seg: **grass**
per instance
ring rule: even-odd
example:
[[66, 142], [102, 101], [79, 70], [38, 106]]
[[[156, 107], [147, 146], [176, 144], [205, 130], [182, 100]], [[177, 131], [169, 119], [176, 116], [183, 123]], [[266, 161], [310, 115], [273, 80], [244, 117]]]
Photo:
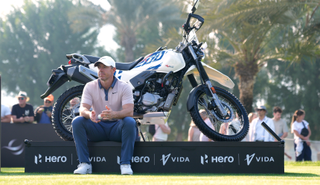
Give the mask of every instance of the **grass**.
[[243, 184], [247, 185], [251, 184], [255, 185], [276, 184], [300, 185], [305, 184], [307, 185], [320, 184], [320, 162], [303, 162], [299, 163], [293, 162], [285, 162], [285, 174], [269, 174], [265, 175], [261, 174], [189, 174], [135, 174], [132, 176], [122, 176], [118, 174], [101, 174], [79, 175], [56, 173], [24, 173], [24, 168], [2, 168], [0, 175], [0, 184], [18, 184], [16, 185], [29, 184], [35, 185], [38, 184], [43, 184], [47, 185], [54, 184], [74, 184], [78, 185], [87, 184], [122, 184], [129, 185], [170, 184], [179, 184], [183, 185], [192, 184], [196, 185], [199, 184], [203, 185], [208, 184], [223, 184], [234, 185]]

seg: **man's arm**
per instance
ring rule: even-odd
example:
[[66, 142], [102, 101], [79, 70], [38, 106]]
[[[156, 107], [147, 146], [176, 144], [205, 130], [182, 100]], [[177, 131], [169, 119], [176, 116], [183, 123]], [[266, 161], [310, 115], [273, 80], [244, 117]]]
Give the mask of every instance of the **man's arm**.
[[285, 131], [281, 137], [282, 140], [287, 137], [288, 133], [286, 132]]
[[11, 115], [7, 115], [1, 118], [1, 122], [6, 123], [4, 122], [9, 123], [11, 122]]
[[171, 132], [171, 131], [170, 127], [165, 124], [161, 125], [158, 125], [161, 129], [163, 133], [168, 134], [168, 136]]
[[90, 112], [90, 110], [91, 106], [89, 104], [83, 103], [82, 103], [80, 107], [80, 116], [82, 116], [86, 118], [86, 119], [90, 119], [91, 110]]
[[16, 115], [11, 115], [12, 119], [14, 123], [23, 123], [24, 121], [23, 117], [21, 117], [18, 119]]
[[188, 141], [192, 141], [192, 139], [194, 132], [194, 128], [192, 127], [190, 127], [188, 133]]

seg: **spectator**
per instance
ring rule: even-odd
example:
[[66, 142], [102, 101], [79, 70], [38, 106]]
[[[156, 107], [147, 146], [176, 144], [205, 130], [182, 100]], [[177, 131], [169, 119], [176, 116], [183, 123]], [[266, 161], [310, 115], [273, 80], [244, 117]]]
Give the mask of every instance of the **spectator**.
[[[73, 136], [79, 161], [78, 169], [74, 170], [74, 174], [85, 174], [92, 173], [92, 167], [89, 156], [88, 141], [98, 142], [99, 141], [113, 141], [122, 142], [121, 149], [120, 165], [121, 175], [132, 175], [133, 173], [130, 163], [133, 153], [135, 141], [138, 140], [137, 126], [135, 120], [132, 118], [133, 114], [134, 102], [131, 87], [125, 82], [120, 80], [114, 76], [116, 70], [115, 62], [111, 57], [102, 57], [93, 65], [98, 68], [98, 79], [88, 82], [84, 87], [81, 100], [80, 112], [80, 116], [74, 118], [72, 122]], [[91, 112], [90, 110], [92, 106], [93, 110]]]
[[[275, 128], [275, 132], [281, 139], [282, 140], [287, 137], [288, 133], [288, 127], [286, 123], [281, 117], [282, 113], [282, 109], [281, 108], [276, 106], [273, 110], [273, 120]], [[284, 154], [290, 159], [293, 158], [285, 152]]]
[[273, 120], [274, 125], [275, 129], [275, 133], [282, 139], [286, 138], [288, 134], [288, 127], [284, 120], [282, 118], [281, 120], [282, 110], [280, 107], [274, 107], [273, 112], [273, 116], [274, 116], [272, 120]]
[[54, 101], [54, 96], [51, 94], [44, 98], [44, 105], [37, 107], [34, 114], [35, 114], [35, 119], [37, 123], [48, 124], [50, 124], [52, 122], [51, 119], [53, 105]]
[[294, 146], [296, 157], [296, 161], [303, 161], [301, 160], [307, 161], [311, 161], [311, 151], [310, 146], [311, 144], [309, 139], [311, 135], [311, 131], [308, 122], [304, 120], [305, 116], [305, 111], [300, 109], [296, 110], [292, 118], [291, 127], [291, 132], [294, 133]]
[[227, 135], [234, 135], [238, 133], [241, 128], [241, 124], [238, 118], [238, 115], [237, 117], [232, 120], [232, 121], [228, 123], [227, 131]]
[[252, 112], [251, 113], [250, 112], [248, 116], [249, 124], [251, 124], [254, 119], [258, 117], [256, 113]]
[[153, 135], [153, 139], [151, 140], [156, 141], [167, 141], [168, 137], [168, 136], [171, 132], [170, 126], [169, 128], [167, 121], [165, 124], [159, 125], [156, 124], [155, 127], [155, 134]]
[[1, 104], [1, 123], [10, 123], [11, 121], [11, 112], [9, 108], [9, 107], [6, 106]]
[[249, 131], [249, 141], [253, 141], [266, 142], [274, 141], [274, 139], [272, 135], [268, 133], [268, 131], [260, 124], [263, 122], [265, 122], [270, 128], [270, 129], [274, 130], [274, 124], [272, 120], [266, 116], [267, 110], [265, 106], [260, 106], [257, 108], [258, 116], [258, 117], [253, 120], [250, 126]]
[[29, 97], [28, 97], [26, 92], [22, 91], [21, 90], [16, 98], [18, 99], [19, 103], [14, 105], [13, 105], [11, 113], [12, 115], [12, 119], [14, 123], [32, 123], [34, 120], [34, 115], [33, 106], [30, 104], [25, 103], [29, 101]]
[[220, 134], [227, 135], [227, 132], [229, 123], [225, 122], [227, 123], [222, 123], [220, 127], [219, 132]]
[[76, 97], [70, 100], [70, 108], [71, 108], [75, 107], [73, 106], [80, 107], [80, 98], [78, 97]]
[[200, 141], [200, 137], [201, 131], [199, 129], [192, 120], [190, 124], [190, 125], [188, 133], [188, 141]]
[[[250, 112], [248, 116], [249, 124], [249, 129], [251, 126], [251, 124], [254, 119], [257, 118], [257, 114], [253, 112], [251, 112], [251, 114]], [[246, 136], [242, 141], [249, 141], [249, 131]]]
[[[203, 120], [207, 125], [209, 127], [214, 130], [215, 130], [214, 127], [211, 122], [206, 111], [207, 110], [201, 109], [199, 112], [201, 117]], [[201, 132], [200, 135], [200, 139], [198, 140], [203, 141], [212, 141], [212, 139], [210, 139], [205, 135]]]

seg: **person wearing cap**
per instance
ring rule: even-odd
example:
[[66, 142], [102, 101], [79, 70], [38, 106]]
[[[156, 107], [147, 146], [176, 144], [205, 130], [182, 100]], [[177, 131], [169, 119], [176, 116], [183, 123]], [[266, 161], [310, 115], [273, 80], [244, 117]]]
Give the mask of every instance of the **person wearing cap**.
[[257, 111], [258, 117], [253, 120], [250, 126], [249, 131], [249, 141], [264, 142], [271, 142], [275, 140], [271, 134], [260, 124], [263, 122], [265, 122], [274, 132], [274, 124], [272, 119], [266, 116], [267, 110], [265, 106], [260, 106], [256, 109]]
[[27, 103], [29, 101], [29, 97], [28, 97], [26, 92], [22, 91], [21, 90], [16, 98], [17, 98], [19, 102], [20, 103], [13, 105], [11, 113], [12, 119], [14, 123], [32, 123], [34, 120], [34, 116], [33, 107], [32, 105]]
[[86, 84], [83, 91], [80, 108], [80, 115], [72, 120], [73, 135], [79, 162], [78, 168], [74, 170], [74, 174], [88, 174], [92, 173], [92, 166], [89, 157], [89, 152], [87, 142], [110, 141], [122, 142], [121, 146], [120, 169], [122, 175], [132, 175], [133, 173], [131, 168], [130, 161], [132, 159], [135, 141], [139, 139], [137, 135], [137, 128], [135, 120], [132, 118], [133, 114], [134, 104], [133, 96], [131, 87], [126, 83], [118, 79], [114, 76], [116, 70], [115, 61], [110, 57], [106, 56], [101, 58], [93, 65], [98, 68], [98, 79], [97, 79]]
[[44, 105], [42, 105], [36, 108], [34, 113], [35, 115], [35, 119], [37, 123], [46, 124], [51, 124], [51, 119], [52, 111], [54, 100], [54, 96], [51, 94], [44, 98]]

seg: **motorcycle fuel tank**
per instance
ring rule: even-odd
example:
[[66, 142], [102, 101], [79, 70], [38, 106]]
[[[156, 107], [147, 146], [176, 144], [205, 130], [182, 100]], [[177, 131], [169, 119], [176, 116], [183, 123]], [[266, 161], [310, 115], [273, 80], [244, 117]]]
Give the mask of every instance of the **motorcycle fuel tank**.
[[134, 90], [134, 85], [131, 84], [130, 80], [138, 75], [143, 72], [149, 71], [152, 72], [163, 73], [167, 73], [171, 71], [176, 72], [184, 68], [185, 66], [185, 62], [181, 53], [178, 53], [172, 50], [164, 50], [156, 52], [155, 52], [148, 55], [132, 69], [128, 71], [117, 70], [115, 74], [116, 77], [130, 84]]

